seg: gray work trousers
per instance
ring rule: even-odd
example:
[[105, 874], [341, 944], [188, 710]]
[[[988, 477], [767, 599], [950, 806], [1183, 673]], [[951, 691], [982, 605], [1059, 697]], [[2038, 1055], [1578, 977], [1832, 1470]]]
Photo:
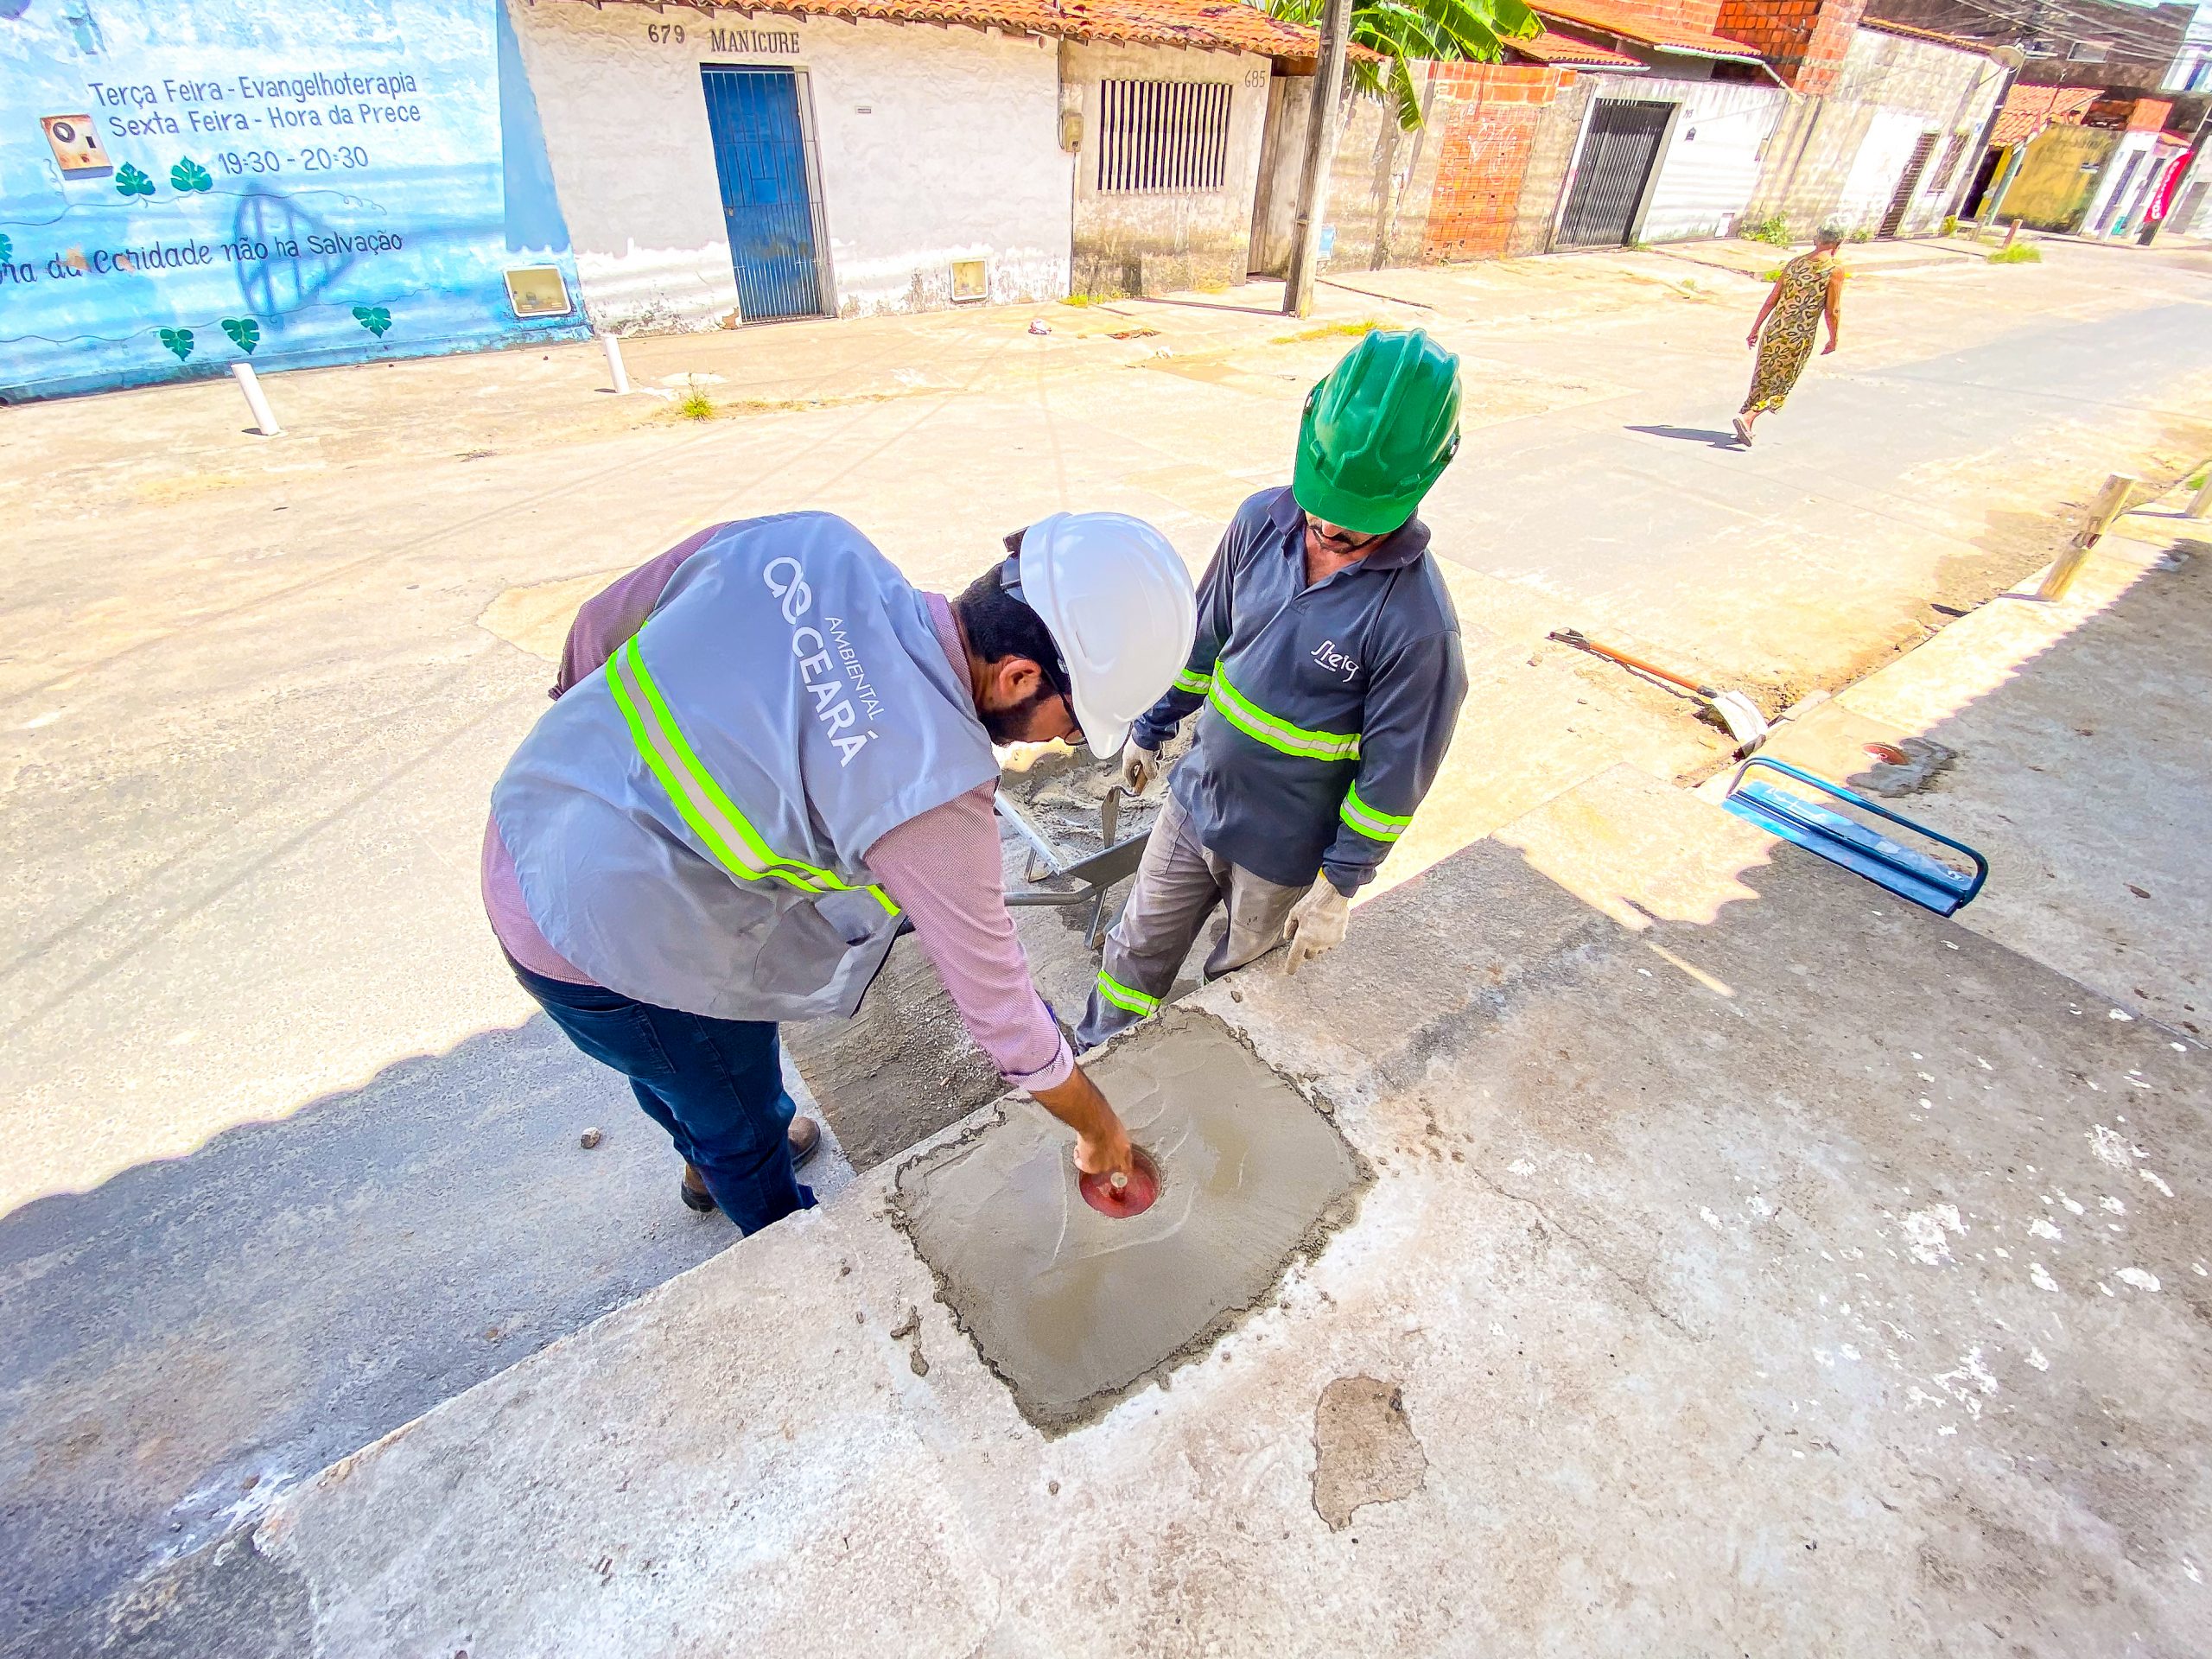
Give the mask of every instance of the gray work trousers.
[[1203, 967], [1203, 977], [1209, 981], [1248, 964], [1281, 943], [1287, 913], [1309, 888], [1276, 884], [1235, 865], [1202, 846], [1172, 797], [1162, 805], [1122, 915], [1106, 937], [1100, 973], [1076, 1033], [1079, 1048], [1093, 1046], [1157, 1010], [1208, 915], [1225, 900], [1229, 917]]

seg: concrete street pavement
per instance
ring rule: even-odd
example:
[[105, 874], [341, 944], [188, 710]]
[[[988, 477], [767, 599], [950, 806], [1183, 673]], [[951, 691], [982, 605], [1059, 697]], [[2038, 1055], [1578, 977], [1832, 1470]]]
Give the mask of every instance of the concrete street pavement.
[[[558, 1046], [503, 974], [475, 908], [474, 863], [487, 783], [543, 702], [547, 643], [588, 586], [715, 518], [810, 505], [848, 512], [926, 582], [964, 581], [1002, 531], [1057, 506], [1120, 506], [1156, 517], [1195, 564], [1243, 493], [1283, 475], [1300, 397], [1345, 341], [1267, 316], [1265, 290], [1094, 311], [973, 314], [635, 342], [632, 372], [647, 385], [695, 372], [743, 414], [695, 426], [599, 392], [595, 348], [280, 377], [270, 385], [293, 437], [262, 443], [213, 384], [13, 410], [0, 438], [11, 572], [0, 596], [0, 816], [8, 839], [0, 1279], [12, 1336], [0, 1361], [5, 1538], [25, 1588], [0, 1611], [0, 1642], [35, 1643], [325, 1462], [712, 1251], [730, 1235], [670, 1207], [671, 1166], [618, 1089]], [[1447, 782], [1391, 867], [1396, 880], [1621, 764], [1667, 781], [1710, 772], [1721, 745], [1673, 699], [1542, 638], [1571, 625], [1784, 701], [1853, 677], [2038, 564], [2106, 469], [2178, 470], [2212, 448], [2198, 416], [2212, 373], [2203, 255], [2054, 246], [2042, 268], [1937, 267], [1868, 276], [1853, 289], [1846, 341], [1748, 455], [1678, 435], [1720, 428], [1739, 397], [1756, 283], [1652, 254], [1384, 274], [1325, 291], [1324, 323], [1377, 317], [1431, 325], [1470, 360], [1469, 442], [1433, 513], [1467, 626], [1477, 684]], [[611, 1131], [596, 1154], [575, 1147], [588, 1123]]]

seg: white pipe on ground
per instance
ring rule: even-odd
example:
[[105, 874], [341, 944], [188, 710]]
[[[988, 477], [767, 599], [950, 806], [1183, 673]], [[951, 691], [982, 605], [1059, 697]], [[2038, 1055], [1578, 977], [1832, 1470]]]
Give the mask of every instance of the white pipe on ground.
[[619, 339], [613, 333], [601, 332], [598, 336], [606, 357], [613, 391], [617, 395], [627, 395], [632, 390], [621, 354]]
[[244, 361], [230, 365], [230, 372], [239, 386], [256, 423], [256, 429], [260, 435], [271, 438], [282, 435], [283, 429], [278, 425], [251, 366]]

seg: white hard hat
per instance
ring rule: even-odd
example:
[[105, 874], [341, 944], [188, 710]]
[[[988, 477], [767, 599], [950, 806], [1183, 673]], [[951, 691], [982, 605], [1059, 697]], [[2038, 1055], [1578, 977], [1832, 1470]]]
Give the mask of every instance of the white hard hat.
[[1021, 596], [1045, 622], [1064, 658], [1074, 711], [1091, 752], [1102, 759], [1119, 753], [1131, 723], [1161, 697], [1186, 664], [1195, 635], [1195, 596], [1189, 572], [1166, 538], [1153, 525], [1125, 513], [1056, 513], [1027, 527], [1018, 558]]

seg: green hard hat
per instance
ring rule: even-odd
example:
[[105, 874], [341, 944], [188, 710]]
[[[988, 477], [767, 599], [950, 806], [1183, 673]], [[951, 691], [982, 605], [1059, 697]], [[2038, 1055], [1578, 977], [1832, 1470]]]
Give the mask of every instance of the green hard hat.
[[1362, 534], [1384, 533], [1400, 529], [1451, 461], [1459, 445], [1459, 359], [1421, 331], [1376, 330], [1369, 333], [1310, 393], [1304, 411], [1292, 490], [1298, 505], [1318, 518]]

